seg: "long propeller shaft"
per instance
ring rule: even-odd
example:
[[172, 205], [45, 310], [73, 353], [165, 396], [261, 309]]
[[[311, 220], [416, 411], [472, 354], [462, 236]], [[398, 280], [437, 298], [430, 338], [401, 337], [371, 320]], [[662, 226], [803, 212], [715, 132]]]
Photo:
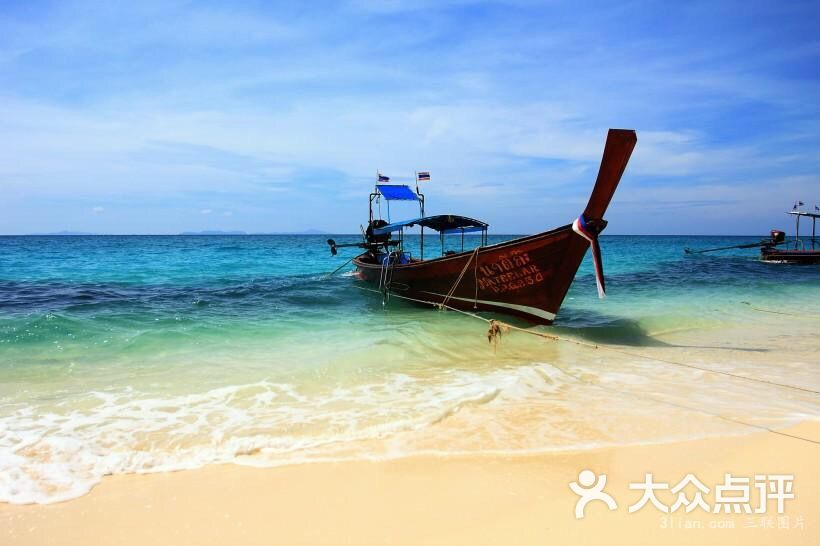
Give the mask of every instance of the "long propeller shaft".
[[712, 252], [733, 249], [751, 248], [765, 246], [774, 246], [781, 243], [770, 241], [772, 240], [764, 240], [760, 242], [729, 246], [699, 250], [694, 250], [687, 247], [683, 250], [688, 254], [696, 254]]

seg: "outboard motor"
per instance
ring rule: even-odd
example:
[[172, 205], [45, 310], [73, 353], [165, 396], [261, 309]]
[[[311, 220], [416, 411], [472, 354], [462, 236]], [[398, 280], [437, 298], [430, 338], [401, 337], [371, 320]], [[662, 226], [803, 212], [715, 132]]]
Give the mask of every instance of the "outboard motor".
[[376, 219], [369, 223], [365, 233], [366, 242], [369, 244], [386, 244], [390, 239], [390, 233], [386, 233], [381, 235], [374, 235], [373, 231], [388, 225], [388, 222], [382, 219]]
[[339, 248], [348, 247], [354, 247], [366, 249], [375, 256], [379, 253], [378, 249], [382, 247], [386, 250], [391, 245], [395, 245], [399, 242], [390, 240], [390, 232], [379, 236], [373, 233], [374, 230], [388, 225], [388, 222], [379, 219], [371, 221], [365, 233], [365, 242], [357, 243], [337, 244], [334, 239], [327, 239], [327, 244], [329, 245], [331, 254], [336, 257]]

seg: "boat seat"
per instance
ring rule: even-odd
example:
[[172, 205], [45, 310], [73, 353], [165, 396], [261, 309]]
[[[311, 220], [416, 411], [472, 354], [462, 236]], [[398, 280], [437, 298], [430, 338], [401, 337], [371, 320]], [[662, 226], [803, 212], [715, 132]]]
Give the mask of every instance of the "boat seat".
[[[412, 260], [407, 253], [402, 252], [398, 255], [396, 263], [403, 265], [410, 263]], [[379, 263], [383, 264], [386, 262], [388, 255], [384, 253], [379, 253]], [[396, 256], [392, 259], [396, 260]]]

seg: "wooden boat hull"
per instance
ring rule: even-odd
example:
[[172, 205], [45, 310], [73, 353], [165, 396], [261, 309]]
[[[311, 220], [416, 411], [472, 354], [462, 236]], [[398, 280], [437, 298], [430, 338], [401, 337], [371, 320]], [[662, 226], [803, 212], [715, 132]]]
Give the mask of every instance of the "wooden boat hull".
[[803, 264], [807, 265], [814, 264], [820, 264], [820, 250], [796, 250], [778, 249], [764, 246], [761, 250], [761, 260], [765, 262], [775, 263], [798, 264]]
[[589, 245], [588, 241], [573, 231], [570, 224], [551, 231], [480, 248], [477, 252], [471, 251], [420, 262], [382, 266], [366, 253], [353, 259], [360, 278], [382, 289], [385, 285], [384, 278], [388, 278], [389, 292], [413, 300], [438, 304], [446, 302], [448, 306], [469, 311], [491, 311], [515, 315], [537, 323], [548, 324], [552, 323], [563, 301]]

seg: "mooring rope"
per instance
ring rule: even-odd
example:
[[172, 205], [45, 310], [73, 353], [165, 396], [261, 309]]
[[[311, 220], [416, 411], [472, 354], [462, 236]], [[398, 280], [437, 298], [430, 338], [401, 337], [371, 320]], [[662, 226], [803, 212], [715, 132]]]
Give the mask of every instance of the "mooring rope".
[[389, 290], [388, 273], [391, 264], [390, 260], [394, 252], [388, 252], [385, 258], [383, 258], [381, 263], [379, 285], [380, 289], [385, 297], [387, 296], [387, 291]]
[[[437, 307], [449, 309], [483, 321], [491, 325], [488, 334], [491, 344], [495, 336], [500, 336], [501, 330], [513, 330], [555, 341], [562, 341], [593, 349], [601, 349], [619, 353], [628, 356], [694, 369], [708, 373], [712, 373], [749, 381], [767, 384], [784, 388], [796, 390], [812, 394], [820, 394], [820, 391], [812, 389], [772, 381], [699, 366], [623, 350], [608, 346], [595, 344], [551, 334], [529, 330], [494, 319], [488, 319], [473, 313], [452, 307], [443, 303], [437, 303], [395, 294], [396, 297]], [[372, 290], [358, 286], [363, 290]], [[489, 336], [492, 331], [493, 336]]]
[[[478, 262], [477, 257], [480, 247], [476, 247], [471, 254], [467, 262], [456, 280], [443, 300], [440, 305], [443, 307], [449, 307], [447, 304], [453, 295], [456, 289], [460, 283], [470, 264], [475, 257], [476, 261], [476, 267]], [[476, 303], [474, 300], [474, 307]]]
[[753, 306], [748, 302], [742, 301], [741, 304], [748, 306], [755, 311], [781, 315], [797, 317], [802, 318], [811, 318], [820, 319], [820, 315], [810, 314], [805, 314], [791, 313], [761, 308]]
[[[581, 341], [541, 332], [535, 332], [493, 319], [487, 319], [476, 314], [449, 306], [410, 297], [394, 294], [398, 298], [448, 309], [479, 319], [490, 324], [488, 332], [488, 340], [495, 348], [502, 331], [515, 330], [555, 341], [563, 341], [594, 349], [603, 349], [624, 354], [630, 356], [696, 369], [702, 371], [790, 389], [794, 389], [813, 394], [820, 394], [820, 391], [739, 375], [658, 358]], [[820, 445], [819, 441], [777, 430], [762, 425], [751, 423], [717, 413], [632, 392], [629, 394], [648, 401], [670, 405], [683, 409], [704, 414], [737, 424], [773, 433], [779, 435]], [[623, 395], [623, 391], [611, 388], [600, 384], [587, 381], [564, 370], [558, 369], [563, 373], [585, 384], [605, 390], [613, 391]], [[356, 286], [360, 289], [373, 292], [379, 292], [368, 288]]]
[[327, 274], [323, 277], [323, 281], [324, 280], [332, 276], [339, 271], [344, 267], [350, 263], [355, 257], [355, 256], [349, 259], [344, 263], [333, 271]]
[[[452, 310], [488, 323], [490, 327], [487, 334], [488, 340], [493, 346], [495, 351], [499, 339], [503, 331], [515, 330], [554, 341], [562, 341], [575, 344], [587, 348], [608, 350], [629, 356], [650, 360], [730, 377], [804, 392], [812, 394], [820, 394], [820, 391], [732, 373], [659, 358], [582, 341], [555, 335], [532, 331], [493, 319], [487, 319], [476, 314], [446, 305], [401, 295], [393, 294], [398, 298]], [[650, 401], [669, 405], [715, 417], [733, 423], [770, 432], [774, 434], [808, 442], [814, 444], [820, 444], [820, 441], [776, 430], [769, 427], [744, 421], [717, 413], [639, 394], [633, 392], [632, 395]], [[611, 390], [623, 395], [623, 392], [597, 383], [588, 382], [564, 370], [560, 370], [565, 374], [587, 384], [605, 390]], [[368, 288], [356, 286], [360, 289], [375, 292], [379, 292]]]
[[[658, 358], [581, 341], [550, 334], [528, 330], [493, 319], [487, 319], [476, 314], [446, 305], [401, 295], [395, 294], [395, 296], [406, 300], [449, 309], [480, 320], [490, 324], [488, 332], [488, 340], [495, 348], [502, 331], [515, 330], [547, 339], [567, 342], [588, 348], [608, 350], [626, 355], [699, 370], [706, 372], [797, 390], [813, 394], [820, 394], [820, 391], [750, 377]], [[695, 408], [633, 392], [629, 394], [649, 401], [665, 404], [715, 417], [730, 422], [814, 444], [820, 444], [820, 441], [776, 430], [762, 425], [751, 423], [699, 408]], [[605, 390], [610, 390], [624, 395], [622, 391], [596, 383], [589, 382], [564, 370], [558, 369], [563, 373], [583, 383]], [[378, 291], [364, 287], [356, 286], [362, 290], [379, 293]]]
[[[706, 415], [737, 424], [749, 427], [779, 435], [820, 445], [820, 441], [796, 435], [781, 431], [762, 425], [751, 423], [706, 410], [702, 408], [694, 407], [637, 393], [633, 391], [630, 395], [643, 400], [667, 405]], [[623, 395], [623, 391], [584, 379], [563, 369], [553, 366], [563, 373], [579, 382], [595, 388]]]

